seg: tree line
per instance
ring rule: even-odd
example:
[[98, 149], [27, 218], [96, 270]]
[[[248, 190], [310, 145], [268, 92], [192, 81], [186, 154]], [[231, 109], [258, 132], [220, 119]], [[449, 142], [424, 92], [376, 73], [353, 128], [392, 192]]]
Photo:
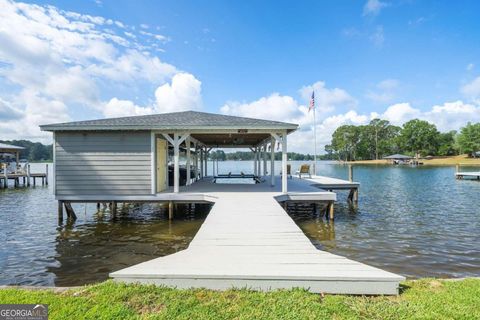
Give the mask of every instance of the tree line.
[[459, 131], [439, 132], [435, 125], [423, 120], [415, 119], [409, 121], [400, 126], [392, 125], [389, 121], [381, 119], [372, 119], [368, 125], [343, 125], [337, 128], [332, 135], [331, 144], [325, 146], [325, 151], [332, 158], [347, 161], [380, 159], [391, 154], [401, 153], [416, 157], [421, 156], [452, 156], [460, 154], [467, 154], [472, 157], [478, 156], [480, 149], [480, 123], [469, 123]]
[[10, 140], [12, 141], [4, 140], [0, 140], [0, 144], [1, 143], [23, 147], [26, 148], [20, 151], [20, 159], [26, 159], [30, 161], [47, 161], [53, 159], [53, 145], [45, 145], [38, 142], [34, 142], [26, 140]]
[[[236, 161], [247, 160], [253, 160], [253, 152], [249, 151], [224, 152], [223, 150], [214, 150], [209, 153], [209, 160], [217, 160], [221, 161], [232, 160]], [[286, 157], [290, 160], [297, 161], [313, 161], [315, 157], [311, 154], [304, 154], [292, 152], [288, 152]], [[275, 152], [274, 154], [275, 160], [282, 160], [282, 152]], [[320, 155], [316, 158], [320, 160], [325, 160], [330, 159], [328, 155]], [[268, 160], [270, 160], [270, 154], [268, 154]]]

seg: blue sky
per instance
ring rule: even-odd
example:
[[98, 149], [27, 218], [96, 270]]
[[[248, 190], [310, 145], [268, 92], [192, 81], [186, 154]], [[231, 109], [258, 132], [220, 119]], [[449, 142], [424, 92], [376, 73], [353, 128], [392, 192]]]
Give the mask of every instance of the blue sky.
[[[398, 125], [416, 116], [433, 122], [442, 130], [457, 129], [468, 121], [480, 121], [480, 3], [476, 1], [201, 1], [127, 1], [38, 1], [23, 3], [0, 0], [0, 6], [5, 8], [0, 24], [0, 120], [8, 120], [0, 129], [0, 133], [9, 138], [19, 135], [36, 140], [49, 139], [35, 127], [43, 121], [51, 122], [191, 109], [296, 122], [301, 125], [298, 150], [306, 151], [313, 124], [305, 106], [312, 89], [316, 90], [320, 144], [325, 145], [336, 126], [347, 123], [361, 124], [378, 115]], [[34, 129], [13, 130], [4, 126], [8, 123], [29, 123]]]

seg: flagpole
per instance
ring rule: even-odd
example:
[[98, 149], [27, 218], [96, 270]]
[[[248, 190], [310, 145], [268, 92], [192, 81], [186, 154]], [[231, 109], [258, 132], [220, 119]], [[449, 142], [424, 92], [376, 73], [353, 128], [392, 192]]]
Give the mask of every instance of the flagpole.
[[314, 167], [313, 165], [314, 171], [314, 175], [315, 177], [317, 173], [316, 169], [317, 161], [317, 142], [316, 137], [317, 139], [316, 130], [316, 108], [314, 104], [313, 106], [314, 126]]

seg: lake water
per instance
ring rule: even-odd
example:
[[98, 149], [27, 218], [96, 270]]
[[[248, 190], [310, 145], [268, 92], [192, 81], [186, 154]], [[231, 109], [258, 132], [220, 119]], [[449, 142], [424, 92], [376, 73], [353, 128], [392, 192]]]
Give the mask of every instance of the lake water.
[[[289, 210], [290, 215], [318, 248], [413, 278], [422, 277], [453, 277], [480, 276], [480, 181], [455, 180], [453, 167], [359, 166], [354, 167], [354, 179], [361, 183], [358, 211], [353, 212], [346, 203], [346, 192], [340, 192], [335, 209], [335, 223], [328, 222], [309, 210]], [[79, 220], [72, 224], [57, 225], [57, 204], [52, 194], [51, 186], [40, 186], [32, 188], [0, 189], [0, 284], [45, 285], [69, 286], [90, 283], [106, 279], [109, 272], [186, 248], [208, 214], [209, 205], [179, 206], [173, 221], [168, 220], [165, 207], [158, 205], [131, 205], [113, 218], [108, 212], [97, 212], [94, 205], [74, 205]], [[319, 162], [318, 174], [347, 179], [347, 167], [329, 162]], [[252, 172], [252, 163], [248, 161], [234, 162], [227, 161], [218, 163], [219, 172]], [[32, 164], [32, 172], [44, 172], [45, 164]], [[292, 162], [293, 171], [303, 162]], [[280, 162], [275, 167], [280, 170]]]

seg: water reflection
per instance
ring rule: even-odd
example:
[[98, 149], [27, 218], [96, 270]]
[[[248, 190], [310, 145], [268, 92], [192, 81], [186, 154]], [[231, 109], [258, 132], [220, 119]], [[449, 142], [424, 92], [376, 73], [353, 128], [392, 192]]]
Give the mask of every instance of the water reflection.
[[421, 168], [378, 166], [356, 166], [354, 179], [361, 182], [359, 210], [355, 213], [346, 204], [346, 193], [339, 193], [339, 201], [335, 206], [335, 225], [308, 211], [289, 211], [290, 215], [317, 248], [337, 254], [413, 278], [424, 277], [463, 277], [480, 275], [480, 199], [480, 183], [476, 181], [458, 181], [454, 179], [454, 168]]
[[99, 211], [93, 215], [92, 220], [85, 224], [68, 223], [58, 228], [58, 234], [56, 238], [56, 257], [57, 264], [49, 267], [47, 271], [55, 274], [55, 285], [60, 286], [80, 285], [108, 279], [108, 273], [145, 261], [186, 249], [209, 212], [210, 206], [205, 204], [187, 205], [179, 205], [175, 212], [173, 220], [168, 220], [168, 211], [165, 206], [156, 204], [131, 205], [120, 208], [115, 216], [104, 210]]

